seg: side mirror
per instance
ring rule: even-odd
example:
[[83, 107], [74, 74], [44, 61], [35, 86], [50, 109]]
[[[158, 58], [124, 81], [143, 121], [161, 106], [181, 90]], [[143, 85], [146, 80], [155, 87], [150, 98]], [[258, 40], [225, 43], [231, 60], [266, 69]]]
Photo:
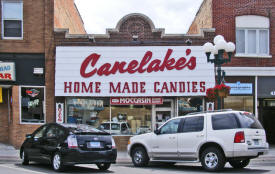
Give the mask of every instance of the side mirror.
[[158, 129], [154, 130], [154, 133], [157, 135], [161, 134], [160, 133], [160, 131], [161, 130]]
[[32, 134], [26, 134], [26, 138], [28, 139], [32, 137]]

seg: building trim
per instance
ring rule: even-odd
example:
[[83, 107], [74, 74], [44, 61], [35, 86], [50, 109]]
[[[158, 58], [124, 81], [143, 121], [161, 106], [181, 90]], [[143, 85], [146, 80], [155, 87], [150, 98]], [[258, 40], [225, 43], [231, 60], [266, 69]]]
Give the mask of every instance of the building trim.
[[222, 67], [222, 69], [226, 72], [226, 76], [275, 76], [275, 67]]

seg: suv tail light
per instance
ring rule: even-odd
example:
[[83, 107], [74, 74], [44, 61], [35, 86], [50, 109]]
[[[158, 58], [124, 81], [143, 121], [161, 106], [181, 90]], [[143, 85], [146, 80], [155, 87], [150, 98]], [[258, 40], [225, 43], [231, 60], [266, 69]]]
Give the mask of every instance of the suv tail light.
[[115, 149], [116, 147], [116, 145], [114, 139], [112, 137], [112, 149]]
[[71, 148], [77, 148], [78, 146], [77, 140], [75, 135], [70, 135], [70, 137], [69, 135], [67, 139], [68, 145], [68, 147]]
[[234, 139], [234, 143], [244, 143], [245, 142], [245, 138], [244, 133], [243, 131], [239, 131], [241, 132], [236, 132]]

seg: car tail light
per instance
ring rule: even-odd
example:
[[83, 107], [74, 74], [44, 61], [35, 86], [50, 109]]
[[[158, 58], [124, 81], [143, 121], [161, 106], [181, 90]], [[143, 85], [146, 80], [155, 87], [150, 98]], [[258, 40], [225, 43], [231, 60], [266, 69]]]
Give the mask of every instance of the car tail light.
[[69, 135], [67, 139], [68, 145], [68, 147], [71, 148], [77, 148], [78, 146], [77, 140], [75, 135], [70, 135], [70, 137]]
[[112, 149], [115, 149], [116, 147], [116, 145], [114, 139], [112, 137]]
[[245, 142], [245, 138], [244, 133], [243, 131], [239, 131], [241, 132], [236, 132], [234, 139], [234, 143], [244, 143]]

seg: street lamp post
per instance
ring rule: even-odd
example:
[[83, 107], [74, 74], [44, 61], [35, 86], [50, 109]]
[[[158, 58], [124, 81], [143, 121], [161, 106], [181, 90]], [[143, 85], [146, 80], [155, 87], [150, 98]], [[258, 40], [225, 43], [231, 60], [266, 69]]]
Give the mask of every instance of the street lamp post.
[[[231, 60], [232, 55], [235, 49], [235, 44], [231, 42], [228, 42], [228, 43], [225, 41], [223, 36], [219, 35], [217, 35], [214, 39], [214, 46], [212, 43], [208, 42], [203, 45], [203, 48], [207, 57], [207, 62], [214, 63], [214, 66], [217, 67], [217, 79], [216, 83], [220, 85], [222, 81], [222, 77], [223, 79], [225, 75], [225, 72], [221, 70], [221, 65], [225, 63], [230, 62]], [[218, 96], [218, 109], [221, 109], [221, 98], [222, 97]], [[224, 58], [224, 52], [226, 52], [228, 56], [228, 58]], [[214, 56], [214, 59], [210, 59], [211, 52]]]

